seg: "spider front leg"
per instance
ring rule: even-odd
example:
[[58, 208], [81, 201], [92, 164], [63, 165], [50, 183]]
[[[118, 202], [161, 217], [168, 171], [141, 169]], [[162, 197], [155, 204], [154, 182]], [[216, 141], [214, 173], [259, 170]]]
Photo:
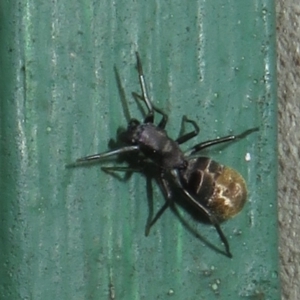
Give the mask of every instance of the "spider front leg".
[[154, 119], [154, 114], [153, 107], [152, 103], [149, 98], [148, 95], [145, 79], [144, 75], [140, 58], [138, 52], [136, 52], [137, 66], [137, 68], [139, 76], [140, 88], [141, 86], [143, 100], [144, 100], [148, 109], [148, 113], [145, 119], [144, 123], [153, 123]]
[[91, 155], [80, 158], [78, 158], [75, 162], [75, 163], [68, 164], [67, 167], [75, 167], [79, 165], [80, 164], [94, 162], [100, 161], [109, 157], [119, 155], [124, 153], [131, 152], [139, 151], [139, 147], [136, 145], [132, 145], [130, 146], [126, 146], [118, 149], [112, 150], [105, 152]]
[[154, 106], [149, 98], [147, 90], [145, 78], [142, 67], [141, 61], [138, 52], [136, 52], [137, 65], [137, 69], [139, 74], [139, 80], [142, 93], [142, 97], [136, 93], [132, 93], [133, 97], [136, 99], [140, 99], [144, 101], [145, 102], [148, 109], [148, 112], [144, 120], [144, 123], [153, 123], [154, 121], [154, 111], [155, 111], [163, 116], [160, 122], [156, 127], [164, 129], [167, 123], [168, 119], [168, 117], [166, 113]]
[[[168, 115], [162, 111], [162, 110], [158, 108], [153, 105], [152, 106], [153, 110], [158, 113], [162, 115], [162, 119], [161, 120], [157, 126], [159, 128], [164, 129], [168, 121]], [[136, 99], [144, 101], [144, 98], [136, 93], [134, 92], [133, 91], [132, 96]], [[148, 115], [147, 115], [144, 121], [144, 123], [149, 123], [148, 120]], [[154, 121], [154, 120], [155, 119], [151, 120]]]

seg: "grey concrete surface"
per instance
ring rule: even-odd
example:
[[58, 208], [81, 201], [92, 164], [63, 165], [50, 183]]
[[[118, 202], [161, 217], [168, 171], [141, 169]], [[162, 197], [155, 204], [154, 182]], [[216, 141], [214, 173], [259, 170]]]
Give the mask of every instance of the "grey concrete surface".
[[279, 238], [281, 271], [282, 299], [287, 300], [300, 300], [300, 201], [299, 197], [300, 177], [300, 150], [299, 146], [300, 136], [300, 132], [298, 124], [300, 121], [300, 0], [277, 0], [276, 4], [277, 18], [277, 45], [278, 97], [278, 138], [279, 160], [279, 187], [278, 195], [279, 207], [279, 224], [280, 234]]

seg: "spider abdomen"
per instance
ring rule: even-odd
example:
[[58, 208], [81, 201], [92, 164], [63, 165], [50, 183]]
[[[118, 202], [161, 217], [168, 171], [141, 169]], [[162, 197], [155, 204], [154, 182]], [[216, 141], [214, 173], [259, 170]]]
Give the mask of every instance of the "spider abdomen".
[[239, 213], [242, 209], [247, 199], [247, 191], [246, 184], [242, 176], [238, 172], [231, 168], [222, 165], [207, 157], [201, 157], [188, 160], [188, 167], [181, 174], [185, 187], [193, 194], [196, 200], [208, 209], [214, 216], [219, 223], [225, 221]]

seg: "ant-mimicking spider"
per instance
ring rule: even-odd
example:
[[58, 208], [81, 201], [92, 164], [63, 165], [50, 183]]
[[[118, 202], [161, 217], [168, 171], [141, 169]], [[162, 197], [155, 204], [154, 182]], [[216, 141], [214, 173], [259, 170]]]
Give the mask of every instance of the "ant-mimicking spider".
[[[194, 157], [204, 149], [215, 145], [241, 139], [255, 131], [259, 128], [249, 129], [238, 135], [231, 135], [199, 143], [184, 152], [178, 146], [198, 135], [199, 128], [195, 121], [191, 120], [184, 116], [183, 121], [191, 124], [195, 130], [180, 136], [175, 140], [171, 139], [165, 130], [168, 119], [168, 115], [153, 105], [148, 96], [145, 79], [139, 55], [136, 51], [137, 67], [142, 96], [133, 93], [134, 97], [144, 101], [148, 111], [142, 123], [135, 119], [131, 119], [126, 130], [119, 134], [119, 139], [126, 145], [119, 148], [105, 152], [84, 157], [77, 159], [75, 163], [67, 166], [73, 167], [83, 163], [94, 162], [102, 160], [112, 156], [117, 156], [126, 153], [136, 153], [140, 162], [151, 163], [155, 166], [157, 179], [161, 186], [167, 200], [147, 227], [146, 234], [149, 232], [150, 228], [172, 203], [172, 184], [181, 190], [184, 198], [198, 211], [203, 214], [216, 229], [222, 242], [224, 243], [227, 256], [232, 257], [228, 241], [221, 228], [220, 223], [236, 215], [244, 206], [247, 196], [246, 184], [242, 176], [235, 170], [220, 164], [207, 157]], [[154, 124], [154, 113], [159, 113], [162, 117], [158, 125]], [[121, 170], [126, 171], [127, 167], [103, 167], [104, 170]]]

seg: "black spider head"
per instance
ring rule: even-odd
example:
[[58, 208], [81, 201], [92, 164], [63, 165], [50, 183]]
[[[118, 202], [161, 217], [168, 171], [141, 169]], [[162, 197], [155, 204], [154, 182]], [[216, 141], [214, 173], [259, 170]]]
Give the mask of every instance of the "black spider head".
[[140, 134], [140, 123], [139, 121], [135, 119], [131, 119], [128, 124], [128, 125], [127, 129], [119, 133], [119, 137], [120, 141], [124, 142], [124, 143], [132, 145], [136, 145], [138, 141]]

